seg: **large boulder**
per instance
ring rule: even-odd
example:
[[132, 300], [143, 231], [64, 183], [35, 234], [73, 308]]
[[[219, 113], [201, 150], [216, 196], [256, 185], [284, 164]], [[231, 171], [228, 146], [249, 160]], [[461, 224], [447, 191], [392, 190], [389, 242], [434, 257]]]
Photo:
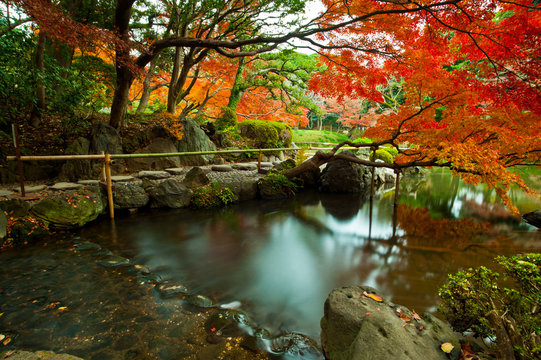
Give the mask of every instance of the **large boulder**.
[[127, 209], [140, 208], [146, 206], [149, 202], [149, 197], [145, 191], [141, 186], [133, 184], [129, 184], [115, 184], [113, 197], [114, 207], [116, 209]]
[[[95, 177], [97, 173], [96, 169], [94, 169], [90, 160], [69, 160], [62, 165], [60, 173], [58, 176], [60, 180], [75, 181], [82, 179], [87, 179]], [[79, 137], [65, 149], [65, 155], [88, 155], [90, 150], [90, 141], [83, 137]]]
[[[162, 170], [168, 168], [177, 168], [180, 164], [180, 160], [178, 156], [173, 156], [169, 157], [160, 157], [138, 158], [126, 159], [126, 167], [132, 171], [145, 170]], [[177, 149], [171, 138], [167, 137], [160, 137], [153, 139], [149, 145], [141, 149], [136, 150], [134, 153], [138, 154], [159, 153], [176, 153]]]
[[229, 179], [225, 179], [220, 183], [224, 186], [229, 188], [233, 193], [238, 201], [244, 201], [253, 199], [257, 198], [258, 194], [258, 179], [254, 177], [239, 177], [241, 176]]
[[190, 203], [193, 192], [184, 185], [173, 179], [169, 179], [162, 182], [157, 186], [151, 189], [150, 190], [150, 203], [152, 208], [178, 208], [187, 207]]
[[51, 351], [39, 351], [31, 352], [19, 350], [12, 351], [0, 352], [0, 358], [8, 358], [11, 360], [83, 360], [82, 358], [67, 354], [58, 354]]
[[[383, 299], [376, 294], [376, 290], [369, 287], [353, 286], [333, 290], [326, 300], [324, 310], [324, 316], [321, 321], [321, 339], [324, 353], [327, 360], [379, 360], [396, 359], [405, 360], [422, 359], [441, 360], [458, 359], [460, 355], [460, 346], [459, 339], [449, 326], [442, 321], [429, 314], [425, 314], [421, 317], [403, 306], [397, 305]], [[440, 346], [445, 343], [451, 343], [454, 347], [450, 354], [443, 352]]]
[[[370, 190], [371, 172], [370, 168], [359, 164], [342, 159], [338, 159], [328, 162], [319, 179], [319, 190], [324, 192], [339, 193], [364, 192]], [[355, 155], [347, 150], [342, 153], [351, 157], [355, 157]]]
[[541, 228], [541, 209], [539, 209], [532, 212], [522, 215], [522, 219], [527, 223], [538, 228]]
[[199, 167], [192, 167], [186, 174], [183, 182], [188, 188], [193, 189], [201, 187], [210, 184], [211, 181], [204, 171]]
[[[197, 124], [194, 120], [189, 119], [181, 120], [183, 136], [182, 139], [177, 142], [177, 148], [179, 152], [190, 152], [211, 151], [215, 151], [216, 147], [202, 129]], [[194, 155], [190, 156], [181, 156], [180, 161], [182, 165], [193, 166], [206, 165], [213, 159], [215, 155]]]
[[69, 229], [81, 227], [87, 223], [96, 219], [104, 211], [106, 204], [100, 189], [97, 187], [89, 187], [73, 192], [66, 192], [65, 194], [55, 197], [43, 199], [32, 207], [30, 213], [54, 229]]
[[[97, 122], [92, 125], [90, 139], [89, 154], [99, 154], [102, 152], [112, 154], [123, 154], [121, 137], [116, 129], [109, 125], [103, 122]], [[124, 169], [124, 163], [121, 161], [115, 161], [111, 168], [114, 173], [121, 173]], [[94, 165], [98, 163], [94, 161]]]

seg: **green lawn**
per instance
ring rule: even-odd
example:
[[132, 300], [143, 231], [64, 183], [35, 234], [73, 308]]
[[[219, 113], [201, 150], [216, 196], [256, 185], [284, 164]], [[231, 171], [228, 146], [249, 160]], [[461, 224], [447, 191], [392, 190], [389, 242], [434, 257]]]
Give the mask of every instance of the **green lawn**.
[[309, 130], [293, 130], [293, 142], [296, 143], [317, 142], [330, 143], [338, 143], [344, 141], [349, 139], [346, 134], [339, 133], [327, 131]]

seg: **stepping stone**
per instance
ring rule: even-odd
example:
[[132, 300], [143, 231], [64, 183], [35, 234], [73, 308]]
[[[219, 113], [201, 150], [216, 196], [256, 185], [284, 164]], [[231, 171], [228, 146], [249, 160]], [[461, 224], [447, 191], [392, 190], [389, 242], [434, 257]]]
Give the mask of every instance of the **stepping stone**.
[[96, 185], [96, 186], [100, 184], [100, 180], [81, 180], [77, 181], [77, 183], [83, 185]]
[[135, 177], [128, 175], [118, 175], [114, 176], [111, 176], [111, 180], [114, 182], [127, 182], [136, 180]]
[[[29, 193], [38, 192], [46, 189], [48, 187], [45, 185], [38, 185], [34, 186], [25, 186], [25, 193]], [[19, 187], [12, 189], [16, 192], [20, 192], [20, 187]]]
[[163, 179], [171, 177], [170, 173], [166, 171], [140, 171], [137, 176], [137, 177], [141, 178], [154, 179]]
[[7, 196], [5, 197], [12, 195], [13, 193], [13, 191], [7, 190], [0, 190], [0, 196]]
[[246, 171], [257, 170], [257, 165], [253, 163], [235, 163], [237, 164], [232, 164], [231, 167], [236, 170], [242, 170]]
[[114, 255], [95, 262], [98, 264], [104, 267], [116, 267], [129, 266], [130, 264], [130, 260], [126, 258], [120, 256], [116, 256]]
[[186, 173], [187, 171], [187, 169], [185, 168], [169, 168], [164, 170], [172, 175], [182, 175]]
[[221, 172], [229, 172], [233, 170], [233, 168], [229, 165], [213, 165], [211, 168], [212, 171]]
[[264, 167], [267, 168], [273, 167], [273, 163], [271, 162], [261, 162], [261, 167], [264, 168]]
[[189, 293], [189, 290], [183, 285], [179, 283], [173, 282], [166, 282], [168, 283], [163, 283], [157, 286], [158, 291], [159, 291], [163, 298], [164, 297], [171, 297], [177, 295], [183, 295]]
[[71, 190], [81, 188], [83, 185], [75, 183], [67, 182], [60, 182], [51, 186], [50, 188], [54, 190]]

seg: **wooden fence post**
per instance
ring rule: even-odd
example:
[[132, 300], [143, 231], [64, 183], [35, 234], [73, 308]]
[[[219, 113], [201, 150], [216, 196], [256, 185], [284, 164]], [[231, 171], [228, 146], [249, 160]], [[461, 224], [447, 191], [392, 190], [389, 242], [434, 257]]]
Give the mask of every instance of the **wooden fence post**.
[[21, 194], [23, 198], [26, 196], [25, 191], [22, 168], [21, 156], [18, 138], [18, 134], [16, 126], [12, 122], [12, 130], [14, 146], [16, 151], [17, 164], [19, 180], [20, 186]]
[[260, 148], [258, 158], [258, 172], [261, 168], [262, 152]]
[[108, 203], [109, 209], [110, 219], [114, 219], [114, 207], [112, 190], [111, 169], [110, 167], [111, 163], [111, 159], [110, 154], [106, 153], [105, 156], [104, 162], [106, 178], [107, 193], [108, 199]]

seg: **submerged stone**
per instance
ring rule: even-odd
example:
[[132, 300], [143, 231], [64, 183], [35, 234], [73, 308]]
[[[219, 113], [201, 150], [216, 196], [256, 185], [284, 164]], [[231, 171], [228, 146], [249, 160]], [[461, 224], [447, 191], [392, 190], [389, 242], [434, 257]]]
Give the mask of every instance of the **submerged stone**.
[[157, 290], [160, 292], [161, 296], [166, 298], [175, 296], [181, 294], [187, 294], [189, 291], [185, 286], [179, 283], [173, 282], [169, 282], [165, 283], [162, 283], [157, 286]]
[[99, 265], [106, 267], [112, 267], [129, 266], [130, 264], [130, 260], [126, 258], [119, 256], [110, 256], [95, 262]]
[[274, 338], [271, 342], [271, 352], [275, 354], [280, 354], [281, 358], [290, 359], [317, 360], [323, 358], [323, 355], [316, 342], [312, 339], [305, 335], [297, 333], [288, 333]]
[[76, 243], [76, 247], [75, 250], [77, 251], [96, 250], [100, 250], [101, 248], [101, 246], [95, 243], [94, 243], [87, 241], [84, 241]]
[[238, 310], [228, 309], [226, 310], [219, 310], [210, 315], [205, 324], [205, 329], [210, 333], [214, 333], [217, 335], [227, 337], [235, 337], [247, 335], [253, 335], [254, 333], [255, 324], [249, 316], [243, 312]]
[[186, 303], [195, 306], [202, 308], [209, 308], [214, 306], [213, 301], [209, 298], [202, 295], [196, 294], [191, 294], [193, 295], [189, 295], [184, 299]]

